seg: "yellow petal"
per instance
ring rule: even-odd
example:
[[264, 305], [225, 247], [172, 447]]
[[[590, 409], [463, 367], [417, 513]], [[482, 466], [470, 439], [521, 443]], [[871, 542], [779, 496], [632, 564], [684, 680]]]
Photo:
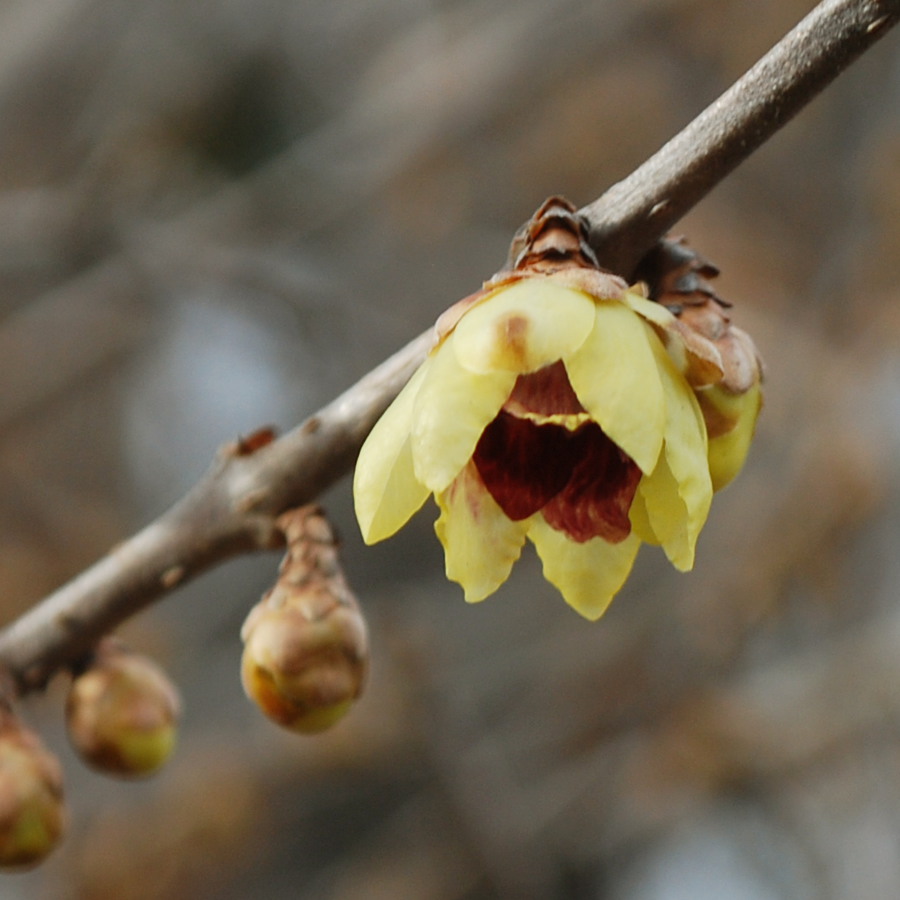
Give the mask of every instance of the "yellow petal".
[[458, 331], [453, 331], [429, 358], [430, 368], [416, 396], [412, 412], [411, 445], [416, 478], [436, 494], [445, 489], [456, 477], [472, 456], [482, 431], [495, 417], [511, 392], [517, 376], [514, 372], [498, 371], [487, 374], [476, 374], [462, 367], [453, 351]]
[[682, 571], [690, 570], [693, 564], [696, 533], [692, 533], [687, 507], [679, 492], [679, 485], [671, 471], [665, 454], [663, 453], [654, 472], [641, 480], [630, 514], [633, 527], [640, 536], [649, 543], [660, 544], [675, 567]]
[[[712, 493], [712, 486], [707, 458], [707, 444], [706, 429], [696, 397], [661, 345], [653, 344], [666, 399], [665, 464], [658, 473], [654, 472], [645, 485], [643, 479], [639, 488], [646, 502], [651, 523], [673, 565], [682, 570], [692, 568], [696, 540], [708, 514]], [[673, 514], [669, 476], [673, 478], [677, 486], [677, 494], [684, 505], [684, 532], [678, 539], [669, 527], [664, 525], [665, 518]]]
[[397, 531], [422, 506], [430, 491], [415, 478], [410, 443], [410, 432], [415, 399], [431, 365], [431, 357], [417, 371], [372, 429], [360, 452], [355, 470], [353, 488], [356, 513], [364, 541], [369, 544], [385, 539]]
[[762, 405], [762, 394], [758, 383], [742, 394], [734, 394], [716, 386], [701, 393], [702, 405], [708, 403], [722, 416], [734, 419], [735, 424], [729, 431], [709, 440], [708, 458], [713, 487], [717, 491], [726, 486], [741, 470], [746, 459], [755, 429], [756, 421]]
[[460, 320], [453, 334], [455, 351], [460, 364], [473, 373], [487, 373], [499, 370], [521, 374], [532, 372], [568, 356], [580, 347], [591, 329], [594, 321], [594, 300], [582, 292], [556, 284], [548, 277], [531, 277], [501, 288], [469, 310]]
[[542, 560], [544, 577], [559, 589], [567, 603], [587, 619], [595, 620], [601, 616], [630, 573], [641, 540], [633, 532], [623, 542], [613, 544], [597, 537], [584, 543], [576, 543], [560, 532], [553, 529], [539, 515], [533, 518], [528, 534]]
[[661, 543], [651, 524], [647, 507], [642, 491], [641, 486], [648, 476], [644, 476], [634, 496], [629, 512], [629, 518], [633, 530], [638, 536], [642, 542], [657, 546]]
[[648, 299], [632, 291], [627, 291], [623, 298], [623, 302], [630, 308], [646, 320], [664, 329], [668, 329], [674, 325], [676, 318], [666, 307], [657, 302]]
[[658, 338], [649, 326], [626, 306], [617, 302], [608, 301], [596, 303], [596, 324], [580, 349], [564, 361], [570, 382], [579, 400], [611, 440], [629, 455], [644, 473], [652, 471], [658, 459], [663, 440], [666, 413], [658, 366], [650, 343], [658, 344], [660, 352], [664, 352]]
[[508, 577], [513, 565], [520, 555], [530, 520], [515, 522], [507, 518], [485, 488], [473, 463], [469, 463], [449, 487], [436, 497], [441, 513], [435, 525], [435, 530], [445, 550], [446, 576], [463, 587], [466, 601], [477, 602], [492, 594]]
[[629, 291], [622, 299], [628, 306], [657, 328], [669, 355], [676, 362], [676, 367], [693, 386], [708, 385], [719, 381], [724, 373], [721, 354], [712, 341], [687, 326], [664, 306]]

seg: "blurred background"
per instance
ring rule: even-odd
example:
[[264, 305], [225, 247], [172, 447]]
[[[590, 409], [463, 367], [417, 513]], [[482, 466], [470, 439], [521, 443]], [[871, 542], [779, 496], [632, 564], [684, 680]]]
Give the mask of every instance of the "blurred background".
[[[123, 629], [130, 643], [163, 662], [184, 693], [186, 715], [177, 758], [150, 783], [114, 783], [87, 771], [71, 755], [61, 726], [62, 678], [25, 710], [65, 765], [72, 824], [62, 847], [37, 871], [0, 875], [3, 900], [324, 900], [807, 900], [879, 900], [900, 894], [900, 238], [900, 35], [892, 33], [686, 218], [678, 229], [724, 271], [717, 284], [767, 358], [767, 403], [746, 473], [716, 500], [692, 574], [678, 575], [655, 548], [644, 548], [630, 582], [599, 624], [583, 622], [542, 579], [529, 552], [497, 595], [474, 608], [446, 581], [428, 507], [395, 539], [366, 550], [357, 535], [346, 479], [323, 497], [344, 540], [346, 569], [371, 622], [373, 663], [367, 695], [333, 733], [306, 739], [278, 731], [244, 697], [239, 683], [240, 623], [274, 576], [277, 554], [236, 560], [182, 589]], [[584, 205], [634, 168], [727, 87], [815, 4], [807, 0], [229, 0], [1, 0], [0, 5], [0, 613], [9, 620], [167, 508], [203, 473], [218, 445], [267, 424], [286, 430], [348, 386], [499, 268], [514, 230], [552, 192]]]

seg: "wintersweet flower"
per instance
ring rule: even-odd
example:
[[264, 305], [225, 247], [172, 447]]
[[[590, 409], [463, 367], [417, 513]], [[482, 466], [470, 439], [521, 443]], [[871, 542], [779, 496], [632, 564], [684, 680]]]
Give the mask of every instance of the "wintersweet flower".
[[513, 267], [446, 312], [437, 323], [435, 344], [426, 360], [372, 430], [360, 453], [354, 480], [356, 512], [365, 542], [374, 543], [392, 535], [433, 495], [441, 513], [434, 527], [444, 548], [447, 576], [461, 585], [469, 602], [483, 600], [505, 582], [527, 539], [535, 545], [545, 576], [580, 614], [596, 620], [626, 580], [642, 541], [661, 546], [676, 569], [689, 570], [713, 494], [706, 423], [695, 391], [717, 386], [724, 372], [716, 344], [685, 327], [672, 312], [598, 267], [573, 209], [567, 202], [551, 197], [513, 245]]

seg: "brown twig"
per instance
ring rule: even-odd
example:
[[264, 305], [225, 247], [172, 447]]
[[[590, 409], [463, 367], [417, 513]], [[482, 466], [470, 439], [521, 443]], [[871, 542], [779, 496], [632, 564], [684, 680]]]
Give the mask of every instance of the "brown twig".
[[432, 338], [430, 332], [414, 340], [317, 413], [279, 439], [266, 442], [253, 437], [223, 448], [203, 478], [171, 509], [0, 632], [0, 657], [22, 692], [41, 687], [58, 668], [82, 655], [103, 635], [159, 597], [218, 562], [238, 554], [281, 546], [283, 539], [276, 520], [286, 509], [306, 503], [349, 470], [368, 431], [428, 352]]
[[630, 273], [646, 251], [719, 182], [786, 123], [842, 71], [889, 30], [900, 17], [899, 0], [824, 0], [739, 80], [638, 169], [580, 211], [590, 226], [591, 238], [602, 264], [616, 272]]
[[[0, 632], [0, 657], [22, 693], [42, 685], [58, 668], [82, 654], [104, 634], [176, 586], [229, 556], [279, 545], [281, 538], [275, 519], [288, 508], [310, 501], [348, 470], [370, 428], [424, 358], [432, 341], [431, 332], [421, 335], [316, 414], [277, 441], [240, 443], [222, 451], [203, 479], [173, 508]], [[640, 168], [580, 212], [589, 224], [594, 248], [605, 266], [627, 273], [666, 231], [714, 186], [900, 18], [900, 0], [825, 0], [736, 84]]]

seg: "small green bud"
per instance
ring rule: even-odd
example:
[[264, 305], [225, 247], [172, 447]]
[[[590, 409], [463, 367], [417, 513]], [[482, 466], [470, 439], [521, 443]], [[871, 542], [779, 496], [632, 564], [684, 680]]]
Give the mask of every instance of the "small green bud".
[[367, 638], [364, 624], [356, 609], [331, 603], [316, 616], [310, 617], [308, 610], [292, 606], [275, 609], [259, 609], [259, 615], [251, 614], [242, 661], [242, 681], [246, 692], [270, 718], [286, 728], [303, 733], [317, 733], [330, 727], [344, 715], [361, 692], [367, 668]]
[[180, 711], [180, 701], [176, 690], [165, 674], [152, 660], [128, 650], [113, 641], [103, 641], [88, 666], [73, 679], [66, 704], [66, 720], [71, 743], [85, 762], [104, 773], [126, 777], [138, 777], [150, 775], [166, 762], [174, 748]]
[[27, 867], [41, 862], [56, 845], [64, 830], [66, 816], [63, 801], [62, 776], [58, 761], [43, 746], [36, 734], [22, 726], [11, 712], [4, 710], [0, 713], [0, 867]]
[[368, 640], [365, 620], [340, 570], [334, 538], [327, 520], [317, 507], [306, 507], [284, 514], [279, 521], [289, 544], [277, 583], [251, 611], [241, 631], [245, 645], [242, 659], [241, 678], [246, 693], [270, 718], [287, 729], [303, 733], [316, 733], [327, 729], [343, 717], [363, 690], [368, 664]]

